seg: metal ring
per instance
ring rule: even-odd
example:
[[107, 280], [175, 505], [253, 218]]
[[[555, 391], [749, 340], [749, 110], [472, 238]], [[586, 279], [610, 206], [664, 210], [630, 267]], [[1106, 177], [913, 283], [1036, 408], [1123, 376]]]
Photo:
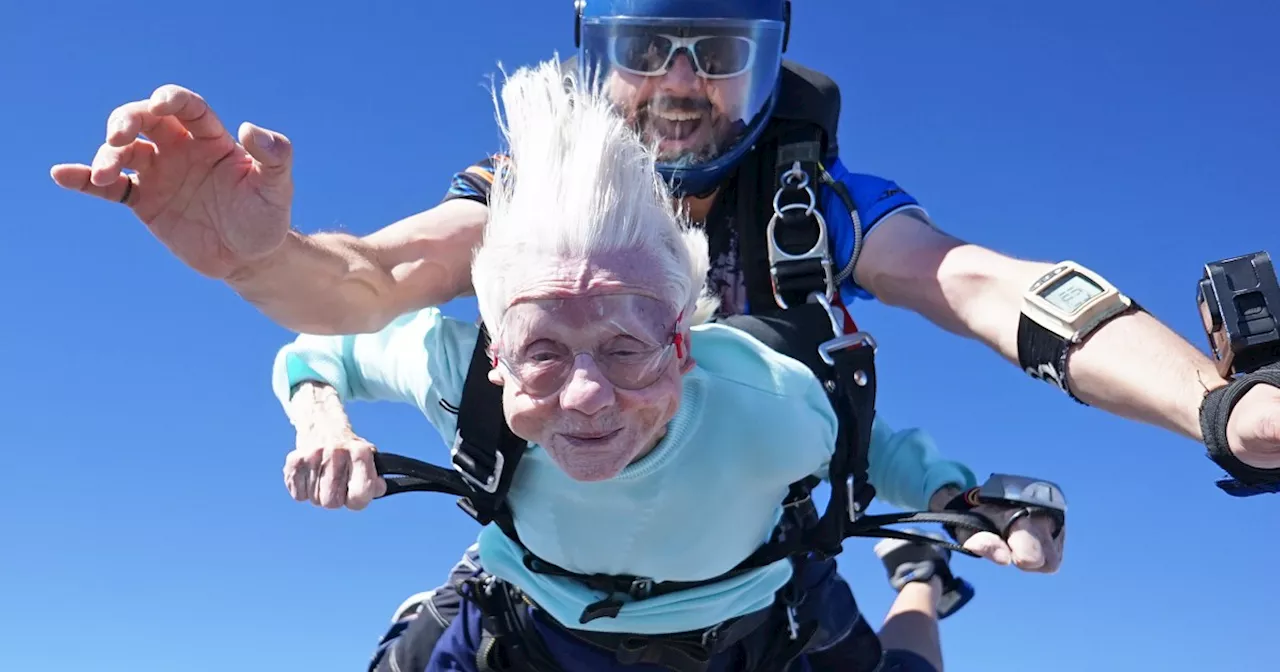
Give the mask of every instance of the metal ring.
[[136, 185], [135, 177], [132, 173], [125, 176], [127, 183], [125, 191], [119, 199], [118, 202], [126, 205]]
[[[801, 169], [799, 161], [795, 161], [790, 169], [782, 175], [781, 180], [784, 185], [797, 189], [809, 188], [810, 178], [807, 172]], [[799, 180], [793, 182], [798, 174]]]
[[811, 216], [816, 207], [816, 195], [811, 186], [805, 186], [803, 189], [808, 196], [809, 202], [807, 206], [802, 203], [792, 203], [785, 206], [780, 205], [780, 199], [783, 194], [782, 190], [776, 191], [772, 202], [774, 211], [777, 216], [781, 216], [785, 212], [802, 206], [806, 209], [805, 216]]
[[799, 207], [805, 207], [805, 216], [811, 216], [816, 206], [816, 194], [810, 186], [804, 186], [803, 191], [808, 195], [808, 204], [798, 203], [792, 203], [784, 206], [780, 204], [780, 199], [784, 192], [781, 190], [776, 191], [772, 203], [775, 215], [781, 216], [784, 212], [795, 209]]
[[[766, 239], [769, 244], [769, 261], [771, 266], [776, 264], [777, 260], [794, 260], [820, 257], [829, 260], [829, 253], [828, 249], [829, 241], [825, 219], [820, 211], [813, 211], [813, 217], [818, 229], [818, 238], [809, 250], [798, 254], [794, 254], [782, 249], [776, 239], [776, 227], [783, 215], [777, 214], [771, 217], [766, 227]], [[782, 210], [792, 210], [806, 206], [797, 203], [784, 206]]]

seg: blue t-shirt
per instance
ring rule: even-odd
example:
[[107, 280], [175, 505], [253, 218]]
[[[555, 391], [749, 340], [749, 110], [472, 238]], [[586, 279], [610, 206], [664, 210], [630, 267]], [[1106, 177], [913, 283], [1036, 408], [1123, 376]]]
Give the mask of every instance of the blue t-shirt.
[[[730, 570], [767, 541], [780, 516], [789, 484], [810, 475], [824, 476], [835, 444], [837, 419], [821, 386], [808, 368], [737, 329], [717, 324], [694, 326], [690, 346], [697, 365], [684, 376], [682, 401], [659, 446], [614, 478], [600, 482], [578, 482], [563, 473], [539, 445], [530, 445], [513, 478], [509, 496], [517, 532], [531, 552], [573, 572], [636, 575], [660, 581], [709, 579]], [[308, 379], [333, 385], [343, 400], [389, 400], [412, 404], [421, 410], [449, 446], [456, 431], [456, 412], [479, 327], [442, 315], [438, 309], [429, 308], [402, 316], [377, 333], [345, 336], [302, 335], [279, 351], [273, 371], [273, 391], [286, 405], [296, 385]], [[489, 572], [518, 586], [557, 620], [587, 629], [637, 633], [666, 633], [700, 629], [766, 607], [792, 574], [787, 559], [721, 582], [626, 604], [618, 616], [576, 625], [584, 607], [605, 597], [572, 579], [533, 573], [524, 567], [522, 549], [491, 524], [479, 536], [481, 563]], [[896, 433], [877, 419], [869, 455], [869, 479], [884, 499], [905, 509], [924, 509], [931, 494], [948, 482], [970, 487], [976, 479], [963, 465], [940, 458], [930, 439], [919, 430]]]

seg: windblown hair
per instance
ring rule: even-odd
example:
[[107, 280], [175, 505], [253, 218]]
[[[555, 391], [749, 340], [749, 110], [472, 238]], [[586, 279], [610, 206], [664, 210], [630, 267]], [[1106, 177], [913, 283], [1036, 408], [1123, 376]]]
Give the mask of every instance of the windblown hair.
[[555, 259], [584, 260], [601, 254], [634, 252], [656, 259], [662, 284], [652, 289], [685, 315], [687, 325], [707, 320], [717, 305], [705, 289], [709, 265], [707, 237], [700, 229], [690, 226], [655, 166], [655, 153], [615, 110], [604, 92], [584, 86], [575, 74], [562, 71], [556, 58], [534, 66], [520, 68], [502, 85], [498, 121], [510, 151], [497, 168], [490, 196], [488, 222], [472, 263], [472, 279], [482, 319], [492, 331], [497, 328], [514, 292], [522, 289], [511, 284], [507, 270], [515, 265], [545, 263]]

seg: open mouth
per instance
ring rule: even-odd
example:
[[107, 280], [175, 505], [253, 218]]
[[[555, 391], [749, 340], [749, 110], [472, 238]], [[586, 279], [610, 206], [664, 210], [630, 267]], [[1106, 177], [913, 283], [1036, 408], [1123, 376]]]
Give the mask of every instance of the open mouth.
[[670, 110], [659, 113], [651, 113], [649, 117], [649, 125], [654, 134], [664, 141], [682, 142], [687, 140], [695, 135], [704, 123], [705, 119], [704, 115], [698, 112], [679, 110]]

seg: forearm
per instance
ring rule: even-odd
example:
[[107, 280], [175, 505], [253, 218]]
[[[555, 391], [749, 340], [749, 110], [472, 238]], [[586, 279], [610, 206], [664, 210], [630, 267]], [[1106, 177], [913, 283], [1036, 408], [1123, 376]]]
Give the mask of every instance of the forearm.
[[976, 477], [966, 465], [943, 456], [928, 433], [918, 427], [895, 432], [882, 419], [877, 418], [873, 425], [868, 468], [869, 480], [882, 500], [905, 510], [921, 510], [928, 506], [932, 494], [946, 486], [970, 487], [976, 483]]
[[364, 333], [375, 331], [392, 318], [384, 307], [395, 279], [378, 262], [373, 247], [355, 236], [337, 233], [306, 235], [291, 231], [284, 243], [270, 256], [248, 267], [240, 269], [227, 278], [227, 284], [243, 298], [280, 325], [300, 333], [325, 334]]
[[1148, 313], [1138, 312], [1120, 316], [1100, 328], [1068, 356], [1069, 385], [1074, 394], [1086, 403], [1124, 417], [1163, 427], [1197, 441], [1203, 439], [1199, 421], [1199, 409], [1206, 392], [1227, 383], [1219, 374], [1211, 360]]
[[[1068, 357], [1068, 382], [1073, 393], [1087, 404], [1130, 419], [1166, 428], [1196, 440], [1201, 438], [1198, 409], [1206, 390], [1225, 384], [1210, 359], [1149, 314], [1135, 311], [1111, 320], [1096, 330], [1085, 342], [1073, 348]], [[960, 244], [948, 251], [938, 267], [936, 294], [912, 306], [932, 321], [987, 344], [1012, 363], [1018, 362], [1017, 333], [1024, 291], [1053, 264], [1013, 259], [974, 245]]]
[[458, 198], [401, 220], [361, 238], [341, 233], [322, 233], [305, 236], [292, 231], [282, 246], [269, 257], [233, 274], [227, 281], [234, 290], [282, 326], [303, 333], [331, 335], [377, 332], [403, 313], [445, 303], [470, 291], [470, 254], [481, 239], [488, 212], [483, 204]]
[[327, 384], [314, 381], [300, 383], [289, 400], [287, 408], [288, 417], [299, 435], [318, 445], [337, 445], [340, 439], [350, 438], [354, 435], [342, 401], [335, 388]]

